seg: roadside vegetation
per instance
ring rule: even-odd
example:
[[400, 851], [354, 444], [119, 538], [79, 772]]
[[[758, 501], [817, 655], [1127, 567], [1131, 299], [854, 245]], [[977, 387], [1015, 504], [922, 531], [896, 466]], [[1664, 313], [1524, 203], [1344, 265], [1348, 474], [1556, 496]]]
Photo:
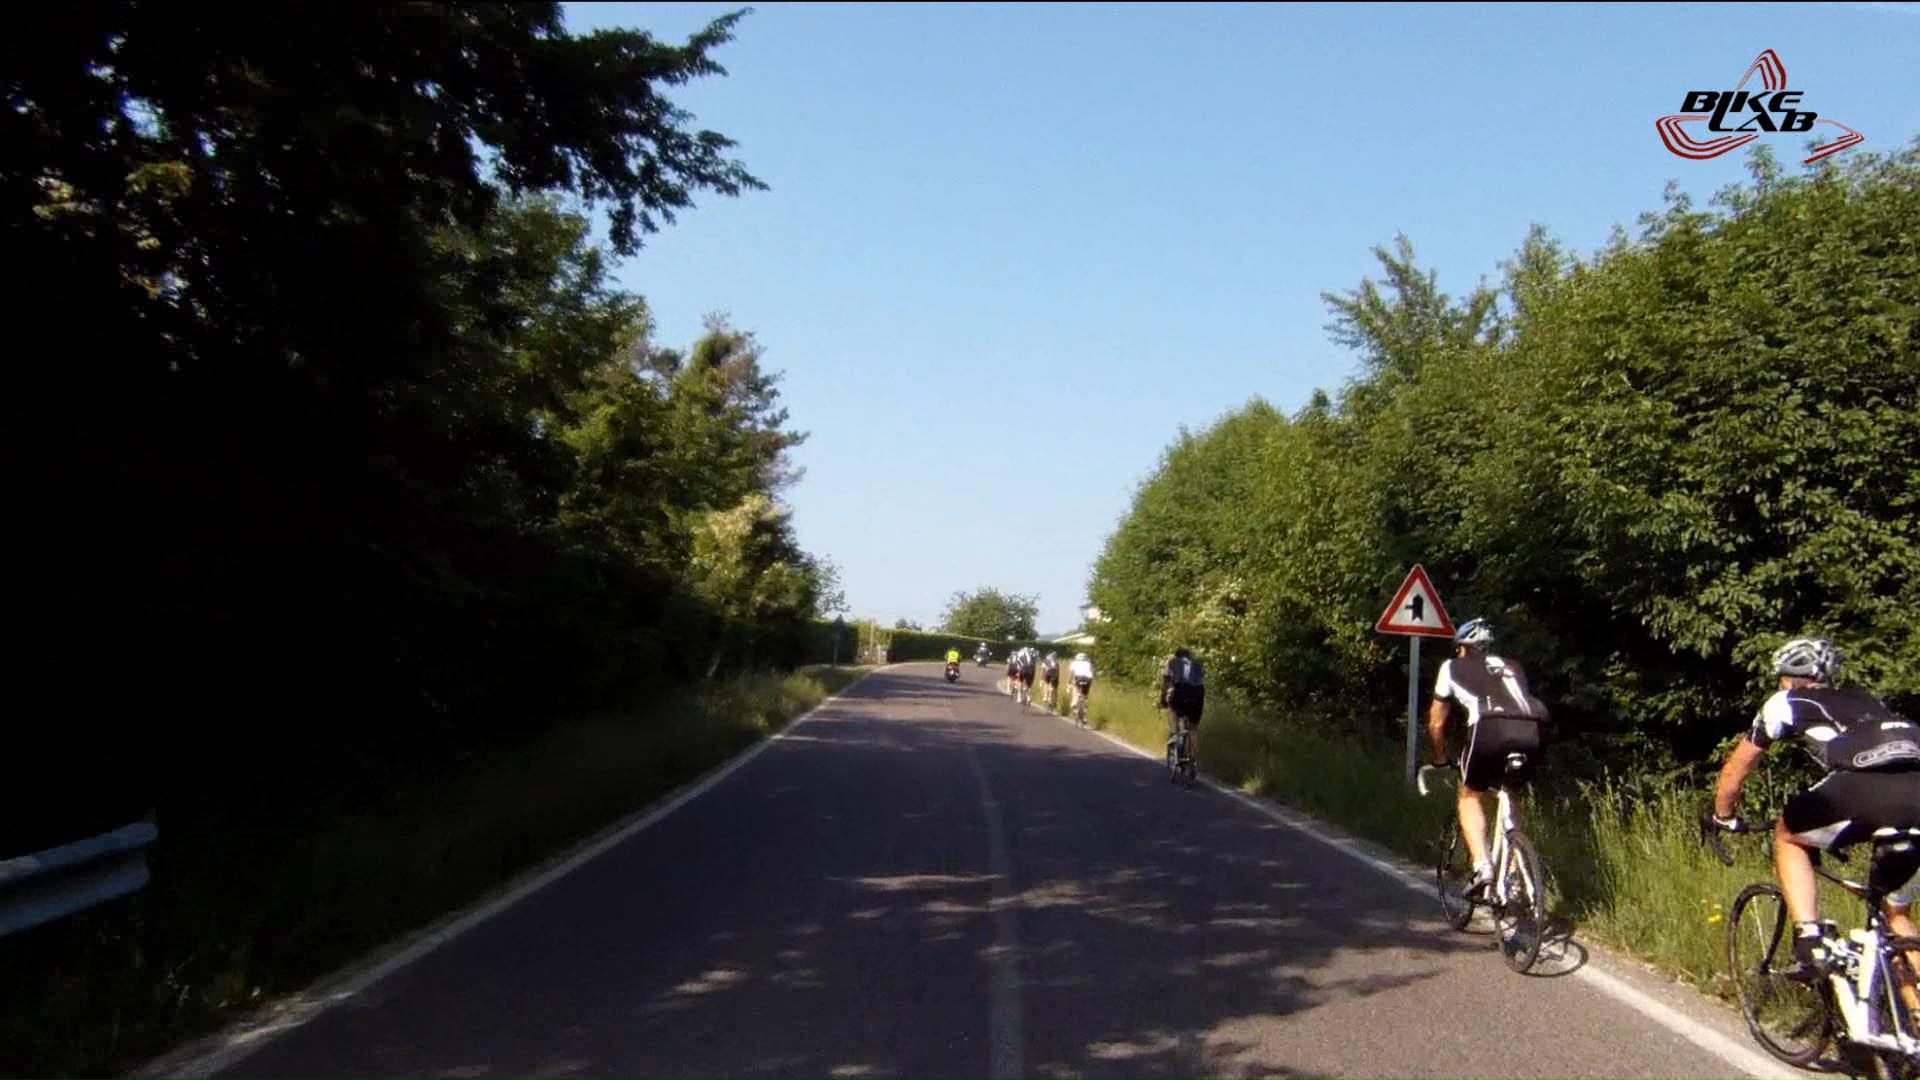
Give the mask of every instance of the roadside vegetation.
[[[1827, 635], [1845, 652], [1845, 680], [1884, 696], [1909, 716], [1920, 703], [1920, 473], [1920, 145], [1789, 174], [1763, 151], [1751, 157], [1751, 177], [1699, 209], [1677, 194], [1591, 257], [1577, 258], [1537, 227], [1491, 283], [1457, 299], [1441, 294], [1405, 239], [1376, 251], [1383, 277], [1328, 296], [1333, 339], [1359, 351], [1359, 376], [1289, 416], [1256, 399], [1201, 432], [1181, 432], [1105, 546], [1089, 590], [1100, 609], [1098, 723], [1156, 751], [1165, 737], [1139, 692], [1174, 646], [1192, 646], [1208, 664], [1210, 697], [1202, 747], [1207, 769], [1424, 860], [1452, 799], [1419, 802], [1403, 782], [1406, 646], [1371, 627], [1410, 564], [1423, 563], [1456, 621], [1485, 616], [1499, 629], [1497, 652], [1523, 661], [1558, 720], [1546, 770], [1526, 812], [1575, 929], [1715, 986], [1722, 911], [1740, 883], [1769, 876], [1760, 844], [1740, 844], [1742, 865], [1727, 871], [1697, 846], [1695, 828], [1720, 758], [1772, 687], [1765, 659], [1788, 636]], [[1766, 816], [1812, 775], [1798, 750], [1779, 748], [1748, 790], [1748, 816]], [[1428, 650], [1420, 681], [1428, 687], [1447, 649]]]

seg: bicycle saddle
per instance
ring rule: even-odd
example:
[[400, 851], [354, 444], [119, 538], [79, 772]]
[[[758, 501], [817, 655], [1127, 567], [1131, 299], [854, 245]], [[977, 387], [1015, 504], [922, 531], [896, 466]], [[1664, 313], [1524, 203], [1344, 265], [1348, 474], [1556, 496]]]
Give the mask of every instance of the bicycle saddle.
[[1889, 893], [1899, 889], [1920, 870], [1920, 828], [1904, 827], [1882, 827], [1872, 834], [1872, 854], [1869, 872], [1869, 886], [1880, 893]]

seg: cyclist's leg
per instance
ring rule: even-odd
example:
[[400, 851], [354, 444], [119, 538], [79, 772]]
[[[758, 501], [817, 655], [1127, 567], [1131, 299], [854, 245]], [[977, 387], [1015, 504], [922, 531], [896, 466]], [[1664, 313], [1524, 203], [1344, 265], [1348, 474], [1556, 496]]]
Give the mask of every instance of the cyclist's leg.
[[1870, 834], [1872, 826], [1866, 823], [1881, 817], [1873, 803], [1876, 787], [1871, 779], [1860, 773], [1832, 772], [1810, 788], [1787, 799], [1773, 830], [1775, 871], [1791, 921], [1802, 925], [1818, 920], [1818, 894], [1812, 851], [1852, 844], [1855, 833]]
[[1483, 797], [1500, 775], [1493, 761], [1499, 749], [1497, 737], [1493, 735], [1489, 721], [1484, 719], [1469, 726], [1468, 744], [1460, 759], [1461, 779], [1456, 800], [1456, 816], [1476, 875], [1491, 878], [1492, 871], [1487, 850], [1487, 828]]
[[1796, 923], [1816, 922], [1818, 911], [1817, 883], [1809, 847], [1789, 831], [1784, 817], [1775, 823], [1774, 848], [1776, 878], [1780, 885], [1790, 919]]
[[1458, 822], [1476, 873], [1486, 871], [1490, 865], [1487, 852], [1486, 816], [1482, 799], [1485, 792], [1469, 787], [1464, 780], [1458, 790], [1456, 811]]
[[1183, 717], [1181, 722], [1186, 734], [1188, 759], [1194, 762], [1197, 769], [1198, 751], [1198, 721], [1196, 717], [1189, 715]]
[[[1907, 880], [1887, 895], [1884, 905], [1889, 930], [1895, 936], [1909, 938], [1920, 937], [1920, 928], [1916, 927], [1911, 914], [1911, 906], [1920, 896], [1920, 866], [1915, 866]], [[1907, 949], [1901, 955], [1902, 962], [1894, 962], [1892, 975], [1916, 1027], [1920, 1029], [1920, 949]], [[1920, 802], [1915, 796], [1914, 787], [1920, 787], [1920, 777], [1905, 783], [1907, 791], [1894, 794], [1895, 799], [1910, 808], [1907, 815], [1887, 824], [1908, 828], [1920, 827], [1920, 810], [1911, 809], [1913, 803]], [[1897, 878], [1900, 871], [1893, 868], [1893, 862], [1882, 865], [1882, 872]]]
[[[1911, 903], [1915, 894], [1920, 894], [1920, 873], [1914, 879], [1890, 898], [1885, 907], [1890, 932], [1899, 937], [1920, 937], [1920, 930], [1911, 919]], [[1894, 974], [1900, 993], [1910, 1014], [1914, 1016], [1916, 1024], [1920, 1024], [1920, 985], [1916, 985], [1916, 974], [1920, 972], [1920, 950], [1908, 950], [1904, 952], [1905, 966], [1896, 964]]]

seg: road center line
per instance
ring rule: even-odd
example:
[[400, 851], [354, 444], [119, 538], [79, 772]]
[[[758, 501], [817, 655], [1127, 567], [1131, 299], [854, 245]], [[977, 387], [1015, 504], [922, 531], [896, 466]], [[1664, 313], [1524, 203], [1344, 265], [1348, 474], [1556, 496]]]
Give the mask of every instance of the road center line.
[[988, 1029], [990, 1049], [989, 1075], [999, 1079], [1024, 1075], [1017, 922], [1011, 863], [1002, 815], [972, 745], [966, 745], [966, 761], [977, 783], [987, 830], [992, 889], [990, 906], [994, 921], [995, 943], [988, 955], [993, 967]]

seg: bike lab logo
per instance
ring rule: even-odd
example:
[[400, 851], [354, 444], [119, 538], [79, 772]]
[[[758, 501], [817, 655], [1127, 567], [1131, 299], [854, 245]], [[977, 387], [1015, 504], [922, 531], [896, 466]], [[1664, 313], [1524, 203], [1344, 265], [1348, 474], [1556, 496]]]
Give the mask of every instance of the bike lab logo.
[[[1818, 125], [1831, 125], [1843, 133], [1831, 141], [1814, 147], [1802, 164], [1810, 164], [1860, 144], [1866, 138], [1855, 130], [1805, 107], [1802, 91], [1788, 89], [1784, 65], [1773, 49], [1762, 51], [1732, 90], [1689, 90], [1680, 107], [1683, 113], [1661, 117], [1655, 124], [1662, 141], [1671, 152], [1686, 159], [1707, 160], [1727, 153], [1759, 138], [1762, 133], [1808, 133]], [[1720, 137], [1698, 141], [1686, 132], [1685, 124], [1702, 121]], [[1744, 89], [1758, 71], [1762, 90]]]

